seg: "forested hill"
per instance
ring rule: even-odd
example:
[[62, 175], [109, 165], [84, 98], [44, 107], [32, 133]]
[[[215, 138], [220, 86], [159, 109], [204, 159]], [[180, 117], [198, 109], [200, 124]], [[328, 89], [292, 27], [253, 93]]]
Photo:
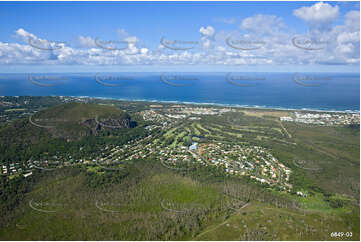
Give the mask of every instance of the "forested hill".
[[82, 137], [92, 135], [96, 135], [101, 132], [99, 131], [123, 128], [132, 128], [136, 126], [136, 122], [131, 120], [131, 117], [125, 112], [115, 107], [95, 104], [75, 103], [68, 103], [53, 107], [37, 113], [31, 116], [27, 119], [19, 120], [0, 129], [1, 142], [6, 143], [16, 143], [20, 142], [35, 143], [39, 140], [39, 138], [47, 134], [54, 138], [63, 138], [69, 141], [78, 140]]
[[105, 105], [78, 103], [69, 103], [63, 104], [40, 111], [26, 118], [16, 120], [0, 128], [0, 148], [3, 152], [0, 156], [0, 160], [17, 159], [22, 160], [39, 153], [54, 149], [54, 151], [72, 149], [71, 147], [78, 147], [92, 146], [96, 143], [118, 142], [122, 143], [135, 138], [132, 136], [139, 136], [143, 132], [143, 128], [139, 126], [139, 120], [135, 121], [129, 114], [117, 107]]

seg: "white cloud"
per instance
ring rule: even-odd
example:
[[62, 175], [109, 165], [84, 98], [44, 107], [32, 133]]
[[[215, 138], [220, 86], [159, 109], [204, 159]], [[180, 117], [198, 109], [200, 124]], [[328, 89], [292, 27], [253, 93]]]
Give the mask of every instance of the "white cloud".
[[201, 36], [202, 34], [201, 40], [201, 44], [203, 49], [211, 49], [213, 46], [214, 38], [215, 34], [215, 30], [212, 26], [208, 26], [205, 28], [206, 27], [201, 27], [200, 30]]
[[23, 41], [28, 42], [30, 38], [34, 39], [38, 39], [35, 35], [28, 32], [21, 28], [19, 29], [15, 31], [17, 32], [15, 32], [17, 36], [21, 37], [23, 40]]
[[96, 47], [95, 42], [96, 41], [92, 38], [88, 36], [89, 37], [79, 36], [78, 39], [78, 41], [80, 45], [80, 47], [91, 48]]
[[139, 42], [138, 38], [135, 36], [131, 36], [124, 38], [124, 41], [128, 42], [130, 44], [136, 44], [134, 43]]
[[350, 30], [355, 31], [359, 31], [360, 29], [360, 12], [358, 11], [349, 11], [345, 16], [345, 26], [347, 26]]
[[209, 38], [214, 36], [215, 32], [215, 29], [211, 26], [207, 26], [206, 28], [202, 27], [200, 29], [200, 33], [204, 36]]
[[135, 36], [131, 36], [126, 30], [122, 29], [117, 29], [117, 31], [116, 31], [120, 39], [126, 41], [136, 43], [134, 42], [139, 42], [139, 39]]
[[282, 18], [278, 17], [274, 15], [265, 15], [260, 14], [244, 19], [241, 24], [241, 29], [246, 30], [253, 33], [266, 34], [272, 35], [273, 34], [279, 33], [285, 26], [283, 22]]
[[360, 41], [360, 36], [359, 32], [342, 32], [344, 33], [340, 33], [337, 37], [337, 42], [341, 44], [344, 43], [350, 43], [355, 42], [356, 43]]
[[123, 36], [117, 40], [129, 40], [127, 50], [107, 50], [93, 45], [94, 40], [90, 37], [80, 35], [78, 41], [84, 48], [78, 48], [63, 44], [58, 50], [46, 51], [32, 47], [28, 42], [29, 38], [42, 42], [52, 43], [48, 40], [42, 40], [35, 35], [23, 29], [18, 29], [15, 35], [23, 39], [24, 43], [0, 43], [0, 64], [61, 64], [68, 65], [72, 64], [87, 65], [158, 64], [209, 64], [232, 65], [277, 64], [312, 64], [316, 63], [329, 64], [355, 64], [359, 63], [360, 42], [359, 37], [359, 25], [355, 23], [359, 16], [359, 11], [351, 11], [345, 14], [343, 24], [334, 26], [324, 33], [324, 37], [331, 43], [324, 49], [316, 52], [308, 51], [295, 47], [290, 40], [294, 35], [288, 31], [282, 31], [287, 28], [280, 17], [268, 15], [257, 15], [246, 18], [242, 23], [241, 27], [249, 32], [243, 35], [239, 34], [240, 38], [265, 42], [266, 44], [257, 50], [243, 51], [229, 47], [225, 42], [230, 33], [222, 30], [216, 32], [212, 26], [200, 27], [201, 36], [199, 42], [203, 48], [195, 48], [188, 51], [177, 51], [161, 48], [150, 49], [141, 45], [138, 37], [128, 35], [124, 29], [118, 30], [119, 35]]
[[339, 13], [339, 8], [337, 5], [333, 7], [333, 6], [327, 3], [319, 2], [309, 7], [302, 7], [293, 11], [293, 14], [297, 17], [304, 20], [305, 21], [312, 24], [318, 24], [329, 23], [336, 19], [338, 17]]

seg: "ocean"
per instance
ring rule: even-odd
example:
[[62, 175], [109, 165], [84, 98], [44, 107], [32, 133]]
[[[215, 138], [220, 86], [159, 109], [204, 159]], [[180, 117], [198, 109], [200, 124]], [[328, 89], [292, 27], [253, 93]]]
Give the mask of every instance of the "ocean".
[[347, 73], [255, 73], [242, 72], [224, 73], [219, 72], [213, 73], [137, 73], [123, 72], [121, 73], [58, 73], [4, 74], [0, 75], [0, 96], [69, 96], [107, 98], [122, 100], [140, 100], [144, 101], [213, 104], [229, 106], [284, 109], [360, 112], [360, 81], [359, 74]]

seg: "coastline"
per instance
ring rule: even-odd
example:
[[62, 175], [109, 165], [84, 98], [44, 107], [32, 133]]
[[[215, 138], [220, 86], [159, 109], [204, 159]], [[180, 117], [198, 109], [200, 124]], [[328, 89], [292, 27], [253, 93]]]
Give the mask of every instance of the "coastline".
[[153, 103], [176, 104], [190, 105], [207, 106], [212, 106], [229, 108], [246, 109], [250, 109], [273, 111], [271, 110], [281, 111], [305, 112], [331, 113], [337, 113], [360, 114], [360, 110], [330, 110], [332, 109], [325, 110], [321, 109], [303, 108], [297, 108], [275, 107], [271, 107], [255, 105], [254, 106], [250, 105], [229, 104], [217, 103], [206, 103], [196, 102], [178, 101], [174, 100], [170, 101], [158, 100], [136, 99], [114, 98], [109, 97], [105, 97], [75, 96], [68, 96], [75, 98], [84, 98], [104, 100], [124, 101], [131, 102], [146, 102]]

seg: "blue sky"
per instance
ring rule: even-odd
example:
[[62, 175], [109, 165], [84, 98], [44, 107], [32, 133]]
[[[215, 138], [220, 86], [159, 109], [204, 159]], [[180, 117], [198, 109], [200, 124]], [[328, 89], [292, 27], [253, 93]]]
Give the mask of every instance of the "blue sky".
[[[115, 71], [233, 71], [237, 70], [250, 71], [322, 71], [359, 72], [359, 54], [360, 50], [359, 31], [359, 2], [106, 2], [0, 2], [0, 72], [55, 72], [100, 71], [104, 70]], [[198, 43], [188, 50], [183, 50], [184, 44], [174, 44], [178, 49], [171, 49], [159, 43], [162, 37], [169, 41], [192, 41]], [[110, 50], [94, 44], [97, 38], [104, 42], [128, 41], [126, 45], [111, 44], [115, 49]], [[227, 45], [226, 39], [231, 37], [234, 44], [242, 40], [243, 50]], [[54, 47], [54, 41], [64, 42], [51, 51], [35, 47]], [[318, 50], [308, 49], [304, 40], [312, 40], [312, 45]], [[296, 46], [292, 41], [296, 36], [299, 42]], [[28, 45], [31, 39], [34, 46]]]

